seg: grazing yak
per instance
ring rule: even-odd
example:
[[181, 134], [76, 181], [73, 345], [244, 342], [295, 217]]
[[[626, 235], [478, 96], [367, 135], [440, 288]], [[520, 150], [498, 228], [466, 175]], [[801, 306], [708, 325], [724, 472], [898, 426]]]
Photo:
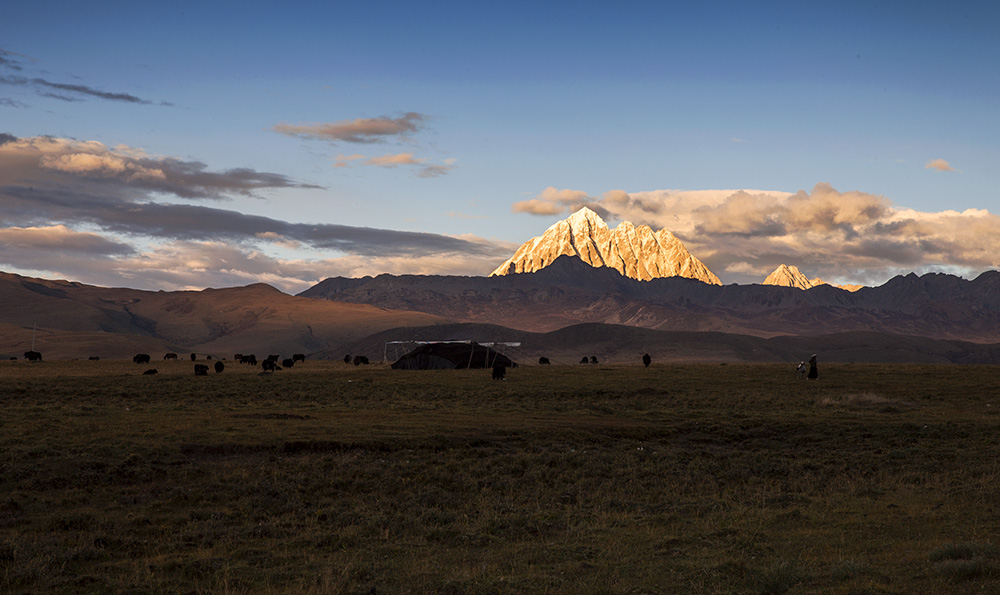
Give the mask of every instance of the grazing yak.
[[247, 355], [242, 355], [238, 362], [241, 364], [248, 364], [254, 366], [256, 366], [258, 362], [254, 354], [249, 354]]
[[598, 358], [595, 356], [591, 356], [590, 359], [590, 363], [593, 364], [598, 364]]
[[539, 357], [538, 362], [539, 365], [550, 365], [550, 360], [546, 357]]
[[589, 359], [587, 356], [583, 356], [579, 363], [582, 364], [588, 364], [590, 360]]
[[154, 375], [158, 373], [158, 369], [147, 369], [141, 374], [144, 375]]
[[651, 356], [647, 353], [642, 356], [642, 361], [645, 367], [649, 367], [651, 363]]
[[172, 352], [168, 352], [163, 356], [163, 360], [175, 360], [179, 359], [177, 354]]
[[42, 361], [42, 354], [39, 352], [30, 350], [24, 352], [24, 358], [31, 362], [38, 361]]
[[149, 363], [151, 358], [149, 354], [140, 353], [133, 356], [133, 362], [137, 364], [142, 364]]
[[501, 364], [496, 364], [492, 369], [492, 380], [505, 380], [505, 376], [507, 368]]
[[197, 357], [195, 353], [191, 353], [190, 355], [190, 359], [192, 362], [196, 361]]
[[100, 357], [98, 356], [91, 356], [87, 359], [91, 361], [96, 361], [100, 360]]
[[194, 374], [196, 375], [207, 376], [209, 368], [206, 364], [194, 364]]
[[214, 368], [216, 373], [220, 373], [224, 371], [225, 366], [223, 362], [221, 361], [216, 361], [214, 365]]
[[305, 360], [305, 354], [299, 353], [295, 353], [297, 354], [293, 354], [292, 359], [295, 362], [304, 362]]
[[261, 361], [262, 372], [269, 372], [280, 371], [282, 368], [277, 365], [277, 361], [269, 358]]
[[369, 365], [369, 360], [367, 356], [358, 355], [354, 357], [353, 362], [354, 366], [363, 365]]
[[352, 360], [351, 356], [350, 354], [346, 354], [343, 359], [344, 363], [346, 364], [350, 364]]
[[286, 358], [282, 360], [281, 365], [285, 368], [290, 368], [294, 366], [295, 360], [291, 358]]
[[269, 360], [276, 362], [280, 360], [280, 355], [273, 354], [269, 354], [266, 359]]

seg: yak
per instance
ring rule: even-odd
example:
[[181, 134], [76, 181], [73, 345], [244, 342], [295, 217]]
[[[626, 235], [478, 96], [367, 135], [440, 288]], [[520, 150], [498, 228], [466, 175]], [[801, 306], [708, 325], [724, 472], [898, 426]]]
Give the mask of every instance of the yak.
[[541, 365], [550, 365], [550, 360], [546, 357], [539, 357], [538, 364]]
[[282, 368], [278, 366], [276, 361], [269, 358], [261, 361], [262, 372], [269, 372], [280, 371]]
[[281, 365], [285, 368], [290, 368], [294, 366], [295, 360], [291, 358], [286, 358], [282, 360]]
[[223, 362], [221, 361], [216, 361], [214, 365], [214, 368], [216, 373], [220, 373], [224, 370], [225, 366]]
[[31, 362], [38, 361], [42, 361], [42, 357], [41, 353], [33, 350], [24, 352], [24, 358]]
[[140, 364], [149, 363], [151, 358], [149, 354], [140, 353], [133, 356], [133, 363]]
[[207, 365], [201, 364], [194, 364], [194, 374], [197, 375], [207, 376], [209, 369]]
[[164, 355], [163, 360], [175, 360], [179, 359], [177, 354], [172, 352], [169, 352]]
[[154, 375], [158, 373], [158, 370], [154, 368], [155, 369], [148, 369], [143, 372], [142, 375]]
[[293, 354], [292, 359], [295, 362], [304, 362], [305, 360], [305, 354], [299, 353], [295, 353], [297, 354]]
[[645, 367], [649, 367], [651, 363], [651, 356], [647, 353], [642, 356], [642, 361]]

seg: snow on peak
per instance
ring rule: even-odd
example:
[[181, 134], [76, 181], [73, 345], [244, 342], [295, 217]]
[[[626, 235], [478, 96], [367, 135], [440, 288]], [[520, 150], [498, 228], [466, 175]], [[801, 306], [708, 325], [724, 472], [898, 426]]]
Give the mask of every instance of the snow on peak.
[[664, 277], [679, 276], [700, 280], [706, 283], [721, 285], [720, 281], [703, 263], [693, 256], [673, 234], [666, 230], [653, 231], [647, 226], [636, 226], [624, 220], [612, 231], [597, 213], [585, 206], [567, 218], [549, 227], [543, 235], [533, 238], [521, 246], [512, 257], [496, 269], [490, 276], [539, 271], [562, 255], [575, 256], [594, 267], [608, 266], [631, 278], [642, 280]]

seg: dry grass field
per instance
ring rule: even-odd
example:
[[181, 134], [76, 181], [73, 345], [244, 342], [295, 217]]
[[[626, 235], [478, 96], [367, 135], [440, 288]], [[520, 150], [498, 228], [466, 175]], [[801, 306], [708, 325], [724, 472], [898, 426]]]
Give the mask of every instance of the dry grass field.
[[[987, 366], [821, 365], [820, 381], [799, 380], [790, 365], [525, 366], [510, 371], [507, 381], [491, 381], [489, 371], [392, 371], [381, 365], [358, 368], [330, 362], [310, 362], [265, 377], [233, 363], [220, 375], [194, 377], [190, 362], [155, 362], [150, 366], [107, 360], [0, 364], [0, 591], [7, 593], [791, 593], [1000, 593], [1000, 368]], [[157, 376], [138, 375], [147, 366], [161, 370]]]

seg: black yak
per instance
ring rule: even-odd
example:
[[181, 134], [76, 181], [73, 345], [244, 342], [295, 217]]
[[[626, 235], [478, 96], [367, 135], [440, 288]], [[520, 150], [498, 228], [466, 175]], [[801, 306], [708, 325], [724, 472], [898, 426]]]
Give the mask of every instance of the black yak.
[[149, 363], [151, 358], [148, 354], [141, 353], [136, 355], [132, 358], [134, 363], [139, 364]]
[[194, 364], [194, 375], [200, 375], [207, 376], [209, 369], [207, 365], [201, 364]]
[[647, 353], [642, 356], [642, 361], [645, 367], [649, 367], [651, 363], [651, 356]]
[[216, 373], [220, 373], [224, 371], [225, 366], [223, 362], [221, 361], [216, 361], [214, 365], [214, 368]]
[[158, 373], [157, 369], [147, 369], [141, 374], [144, 375], [154, 375]]
[[492, 367], [492, 380], [505, 380], [506, 366], [499, 364]]
[[292, 355], [292, 360], [296, 362], [304, 362], [305, 360], [305, 355], [301, 353], [297, 353]]
[[169, 352], [164, 355], [163, 360], [175, 360], [179, 359], [177, 354], [172, 352]]
[[31, 350], [24, 352], [24, 358], [31, 362], [38, 361], [42, 361], [42, 357], [41, 353], [36, 351]]
[[550, 360], [546, 357], [539, 357], [538, 362], [539, 365], [550, 365]]

